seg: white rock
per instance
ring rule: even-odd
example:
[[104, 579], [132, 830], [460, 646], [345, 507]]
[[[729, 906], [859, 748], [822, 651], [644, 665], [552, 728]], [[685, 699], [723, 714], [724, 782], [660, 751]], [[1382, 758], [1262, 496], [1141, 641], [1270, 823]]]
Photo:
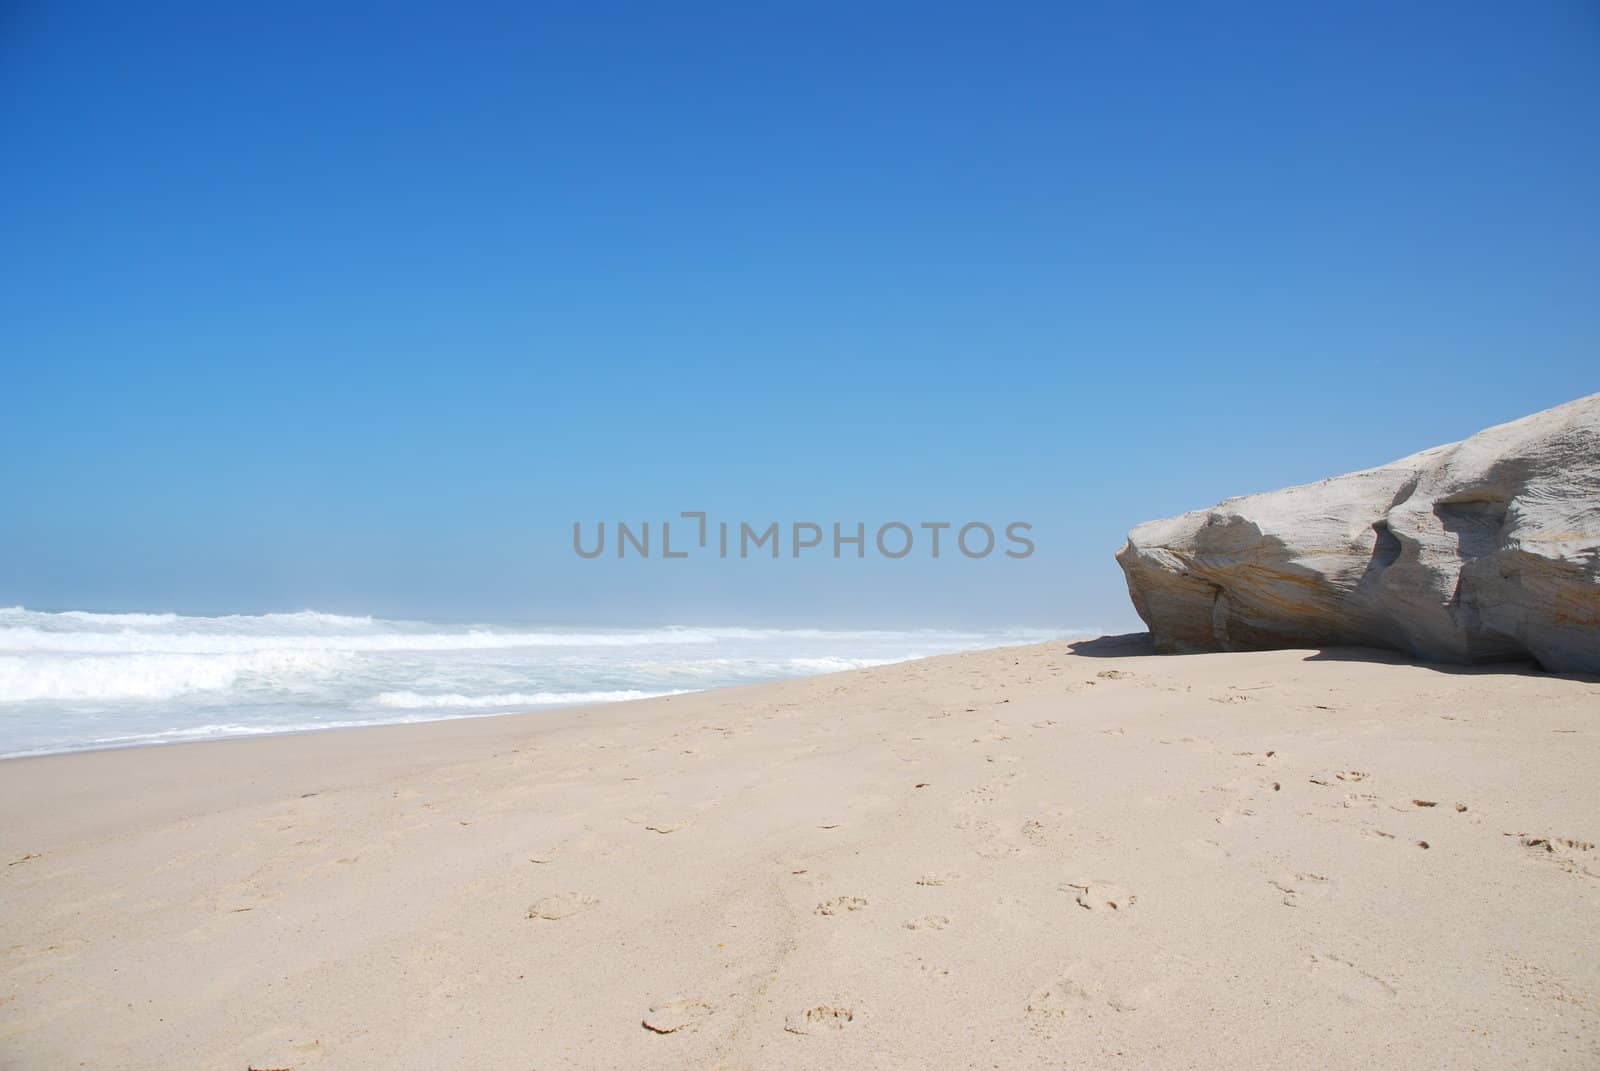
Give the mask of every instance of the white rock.
[[1532, 658], [1551, 671], [1600, 672], [1600, 393], [1384, 465], [1311, 484], [1224, 501], [1218, 506], [1136, 526], [1119, 557], [1135, 607], [1150, 628], [1158, 651], [1171, 652], [1346, 645], [1389, 647], [1435, 661], [1466, 663]]

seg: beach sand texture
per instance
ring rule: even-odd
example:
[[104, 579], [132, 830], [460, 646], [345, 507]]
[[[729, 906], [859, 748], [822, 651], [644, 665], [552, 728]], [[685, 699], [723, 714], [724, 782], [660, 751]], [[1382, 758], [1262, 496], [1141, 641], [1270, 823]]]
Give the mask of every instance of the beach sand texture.
[[1155, 657], [1131, 639], [987, 650], [827, 676], [611, 706], [466, 721], [16, 760], [0, 764], [0, 1066], [8, 1068], [559, 1068], [1598, 1067], [1600, 1051], [1600, 684], [1585, 678], [1420, 665], [1376, 652], [1306, 651]]

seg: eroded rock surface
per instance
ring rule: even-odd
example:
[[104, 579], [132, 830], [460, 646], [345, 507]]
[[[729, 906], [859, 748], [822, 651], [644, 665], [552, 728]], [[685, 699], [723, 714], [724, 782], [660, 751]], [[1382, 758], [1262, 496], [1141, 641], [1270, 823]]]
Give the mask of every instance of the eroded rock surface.
[[1163, 652], [1353, 645], [1391, 648], [1436, 661], [1467, 663], [1531, 658], [1551, 671], [1600, 673], [1600, 394], [1595, 394], [1379, 467], [1268, 493], [1226, 500], [1215, 507], [1137, 526], [1119, 555], [1134, 605]]

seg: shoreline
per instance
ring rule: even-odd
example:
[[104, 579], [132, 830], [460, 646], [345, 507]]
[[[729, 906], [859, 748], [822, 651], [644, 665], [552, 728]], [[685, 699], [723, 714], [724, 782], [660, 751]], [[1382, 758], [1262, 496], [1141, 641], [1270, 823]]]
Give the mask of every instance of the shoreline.
[[[190, 739], [146, 740], [0, 755], [0, 770], [7, 762], [84, 754], [146, 750], [299, 736], [411, 727], [482, 719], [531, 717], [564, 711], [595, 710], [686, 695], [780, 682], [776, 680], [676, 692], [670, 694], [594, 703], [577, 703], [526, 710], [470, 712], [437, 716], [407, 721], [380, 721], [357, 724], [334, 724], [326, 726], [307, 726], [220, 735]], [[780, 678], [786, 680], [804, 678]]]
[[[1204, 652], [1158, 655], [1148, 648], [1148, 633], [1125, 633], [1011, 644], [885, 662], [877, 665], [679, 691], [636, 698], [593, 703], [579, 703], [524, 710], [469, 712], [410, 720], [286, 728], [191, 739], [137, 741], [0, 755], [0, 771], [13, 762], [109, 752], [139, 751], [339, 733], [360, 733], [375, 730], [400, 729], [476, 720], [535, 718], [570, 712], [608, 710], [638, 704], [852, 674], [899, 665], [951, 657], [1057, 644], [1072, 648], [1076, 646], [1115, 643], [1127, 649], [1128, 654], [1088, 654], [1090, 658], [1149, 656], [1170, 659], [1222, 653], [1257, 654], [1269, 652]], [[1585, 683], [1600, 683], [1600, 675], [1545, 671], [1527, 660], [1498, 663], [1462, 664], [1427, 661], [1385, 648], [1335, 647], [1324, 649], [1289, 649], [1311, 653], [1343, 652], [1358, 660], [1404, 663], [1445, 673], [1529, 675]]]
[[1064, 1051], [1094, 1062], [1222, 1068], [1292, 1055], [1327, 1066], [1586, 1066], [1600, 1056], [1600, 970], [1581, 936], [1600, 924], [1600, 683], [1554, 675], [1420, 664], [1389, 653], [1346, 650], [1156, 656], [1109, 637], [976, 651], [830, 674], [593, 707], [17, 758], [0, 767], [0, 1066], [243, 1067], [455, 1066], [630, 1067], [1057, 1066]]
[[1090, 631], [1076, 628], [993, 627], [870, 629], [735, 626], [639, 625], [563, 629], [520, 623], [466, 623], [345, 616], [314, 611], [215, 616], [30, 610], [20, 606], [0, 609], [0, 752], [9, 757], [437, 720], [592, 705], [859, 668], [963, 650], [1080, 638]]

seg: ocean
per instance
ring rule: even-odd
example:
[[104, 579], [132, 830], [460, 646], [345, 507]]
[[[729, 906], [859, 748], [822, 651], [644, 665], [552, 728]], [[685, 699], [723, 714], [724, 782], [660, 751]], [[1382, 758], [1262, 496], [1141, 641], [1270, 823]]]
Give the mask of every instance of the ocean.
[[721, 627], [569, 628], [395, 620], [314, 612], [205, 616], [153, 613], [44, 612], [17, 607], [0, 609], [0, 757], [435, 720], [641, 698], [891, 663], [936, 654], [1086, 635], [1085, 630], [836, 630]]

